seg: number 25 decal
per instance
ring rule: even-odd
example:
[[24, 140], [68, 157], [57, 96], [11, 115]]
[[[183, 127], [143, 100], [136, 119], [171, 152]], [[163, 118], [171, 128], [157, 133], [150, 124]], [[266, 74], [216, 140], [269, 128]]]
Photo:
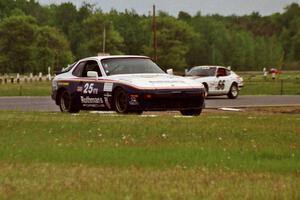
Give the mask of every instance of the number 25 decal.
[[83, 93], [86, 94], [92, 94], [93, 92], [94, 87], [94, 83], [86, 83], [84, 86], [84, 88]]

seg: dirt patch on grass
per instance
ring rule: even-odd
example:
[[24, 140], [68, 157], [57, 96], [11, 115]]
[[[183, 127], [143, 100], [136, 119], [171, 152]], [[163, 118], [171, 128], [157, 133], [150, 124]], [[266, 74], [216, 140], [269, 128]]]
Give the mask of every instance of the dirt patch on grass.
[[254, 112], [269, 113], [273, 113], [280, 114], [278, 113], [287, 114], [300, 114], [300, 108], [298, 107], [261, 107], [257, 108], [249, 108], [245, 109], [245, 111], [250, 112]]

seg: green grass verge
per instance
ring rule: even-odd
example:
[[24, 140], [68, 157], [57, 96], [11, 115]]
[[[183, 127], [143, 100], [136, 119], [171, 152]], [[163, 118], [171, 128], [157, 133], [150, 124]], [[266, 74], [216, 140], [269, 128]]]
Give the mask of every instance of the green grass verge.
[[51, 82], [47, 82], [43, 81], [45, 82], [40, 82], [24, 83], [18, 84], [16, 83], [12, 84], [10, 83], [6, 84], [0, 84], [0, 96], [50, 96], [51, 94]]
[[56, 113], [42, 113], [0, 112], [0, 198], [30, 199], [35, 198], [43, 199], [64, 198], [79, 199], [89, 198], [122, 199], [179, 199], [185, 198], [192, 199], [206, 198], [211, 199], [225, 199], [229, 198], [240, 199], [248, 198], [253, 199], [295, 199], [300, 198], [300, 137], [299, 114], [266, 113], [258, 112], [233, 114], [229, 113], [204, 113], [201, 117], [187, 118], [177, 118], [169, 115], [153, 117], [101, 115], [97, 114], [82, 113], [75, 115]]
[[240, 75], [244, 78], [245, 86], [241, 91], [241, 95], [300, 95], [300, 73], [299, 71], [296, 71], [292, 72], [284, 72], [283, 74], [277, 75], [275, 80], [272, 80], [270, 74], [267, 75], [269, 76], [265, 79], [263, 76], [262, 72], [243, 72], [237, 73]]
[[265, 81], [247, 81], [247, 79], [244, 83], [244, 87], [241, 91], [240, 95], [300, 95], [300, 80], [292, 80], [294, 81], [288, 80], [283, 80], [282, 82], [279, 80], [271, 81], [273, 80]]

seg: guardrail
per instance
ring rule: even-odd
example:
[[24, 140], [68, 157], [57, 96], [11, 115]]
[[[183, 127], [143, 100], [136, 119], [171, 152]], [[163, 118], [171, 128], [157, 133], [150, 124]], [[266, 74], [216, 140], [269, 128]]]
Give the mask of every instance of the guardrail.
[[4, 75], [6, 76], [0, 76], [0, 84], [15, 83], [19, 83], [23, 82], [25, 83], [30, 82], [34, 82], [51, 81], [52, 80], [52, 76], [49, 74], [45, 76], [42, 75], [42, 73], [37, 74], [39, 75], [33, 75], [31, 72], [29, 76], [24, 75], [22, 76], [21, 76], [18, 74], [14, 76]]

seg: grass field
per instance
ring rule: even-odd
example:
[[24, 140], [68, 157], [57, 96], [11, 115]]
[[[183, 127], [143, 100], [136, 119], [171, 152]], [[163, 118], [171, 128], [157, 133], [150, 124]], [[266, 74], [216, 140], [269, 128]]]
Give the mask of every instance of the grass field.
[[300, 110], [296, 108], [280, 108], [278, 109], [249, 111], [238, 113], [205, 112], [199, 117], [183, 118], [168, 114], [160, 116], [129, 116], [94, 114], [84, 112], [74, 115], [55, 113], [0, 112], [0, 198], [11, 199], [168, 199], [300, 199]]

